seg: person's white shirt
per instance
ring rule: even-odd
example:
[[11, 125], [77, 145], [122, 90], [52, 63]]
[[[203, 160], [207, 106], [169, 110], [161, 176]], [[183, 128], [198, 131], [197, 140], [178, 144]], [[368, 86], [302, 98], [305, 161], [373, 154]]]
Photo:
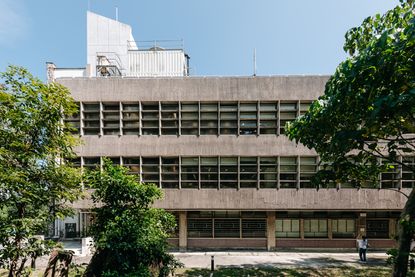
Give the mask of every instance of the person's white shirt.
[[357, 240], [359, 248], [363, 249], [367, 249], [368, 243], [366, 238], [366, 240], [360, 239]]

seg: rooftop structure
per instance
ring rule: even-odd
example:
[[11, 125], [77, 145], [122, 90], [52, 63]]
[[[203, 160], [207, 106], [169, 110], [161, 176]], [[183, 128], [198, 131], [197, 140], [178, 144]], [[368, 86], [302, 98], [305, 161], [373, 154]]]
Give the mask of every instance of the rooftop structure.
[[[310, 185], [310, 178], [319, 168], [319, 158], [315, 151], [289, 141], [284, 134], [285, 123], [305, 113], [311, 102], [323, 93], [328, 76], [214, 77], [188, 77], [188, 59], [183, 50], [164, 50], [157, 46], [140, 53], [140, 44], [128, 44], [132, 37], [130, 26], [88, 12], [88, 65], [82, 74], [75, 71], [53, 68], [53, 64], [48, 65], [50, 78], [68, 87], [79, 106], [79, 114], [66, 120], [75, 126], [84, 143], [77, 150], [77, 166], [88, 168], [99, 166], [103, 157], [109, 157], [114, 163], [126, 166], [144, 182], [157, 184], [164, 190], [165, 198], [155, 204], [174, 213], [177, 218], [178, 230], [171, 238], [172, 245], [179, 248], [248, 248], [271, 249], [289, 247], [316, 247], [355, 248], [355, 237], [364, 233], [370, 238], [372, 247], [383, 248], [393, 246], [398, 215], [406, 200], [403, 195], [392, 190], [362, 189], [358, 190], [344, 184], [317, 190]], [[54, 235], [66, 237], [82, 236], [86, 234], [92, 217], [90, 200], [86, 199], [74, 204], [78, 211], [74, 217], [56, 223]], [[396, 172], [382, 175], [382, 187], [409, 190], [415, 183], [414, 177], [397, 168]], [[170, 70], [165, 65], [172, 61], [178, 66]], [[111, 41], [115, 37], [120, 40], [102, 47], [103, 42]], [[403, 157], [404, 162], [414, 163], [414, 157]], [[152, 67], [154, 61], [160, 61], [161, 67]], [[165, 55], [165, 60], [156, 58], [160, 55]], [[394, 174], [402, 176], [397, 182]], [[111, 52], [118, 55], [104, 54]]]
[[183, 41], [152, 41], [150, 45], [148, 41], [136, 42], [132, 34], [132, 30], [130, 26], [121, 22], [87, 11], [87, 64], [85, 68], [57, 68], [51, 63], [48, 68], [48, 78], [51, 79], [66, 77], [181, 77], [189, 75], [189, 61], [190, 57], [184, 52], [183, 45]]

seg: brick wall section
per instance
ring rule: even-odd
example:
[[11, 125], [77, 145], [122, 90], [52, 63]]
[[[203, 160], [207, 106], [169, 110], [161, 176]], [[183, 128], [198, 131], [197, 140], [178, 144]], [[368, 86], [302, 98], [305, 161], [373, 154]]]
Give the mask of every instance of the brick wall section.
[[[356, 248], [356, 240], [352, 239], [334, 239], [330, 240], [326, 239], [303, 239], [305, 240], [297, 239], [276, 239], [276, 249], [281, 248]], [[396, 246], [396, 241], [389, 239], [369, 239], [370, 248], [376, 249], [391, 248]]]
[[179, 246], [179, 239], [177, 238], [169, 238], [168, 240], [168, 244], [169, 243], [171, 247], [176, 248], [180, 247]]
[[188, 248], [257, 248], [266, 249], [267, 245], [267, 241], [266, 238], [260, 239], [227, 239], [229, 238], [223, 239], [201, 239], [203, 238], [194, 239], [188, 238]]

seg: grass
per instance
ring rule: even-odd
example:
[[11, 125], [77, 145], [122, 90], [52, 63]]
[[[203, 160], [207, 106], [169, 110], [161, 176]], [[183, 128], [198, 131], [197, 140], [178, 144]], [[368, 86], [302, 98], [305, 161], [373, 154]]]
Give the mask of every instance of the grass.
[[[251, 267], [253, 268], [220, 268], [214, 271], [213, 277], [265, 277], [269, 276], [275, 277], [279, 276], [290, 277], [339, 277], [343, 276], [364, 277], [387, 277], [391, 276], [391, 269], [387, 267], [363, 267], [359, 268], [347, 267], [323, 268], [275, 268], [269, 267], [257, 268]], [[192, 277], [209, 277], [211, 273], [210, 270], [204, 269], [184, 269], [175, 276]], [[415, 277], [415, 273], [410, 272], [407, 277]]]
[[[278, 277], [280, 276], [287, 277], [346, 277], [350, 276], [357, 277], [387, 277], [391, 276], [391, 270], [389, 267], [379, 266], [367, 266], [358, 268], [350, 267], [339, 267], [317, 268], [286, 268], [264, 267], [251, 267], [247, 268], [225, 267], [219, 268], [214, 271], [213, 277]], [[210, 277], [211, 272], [207, 269], [202, 269], [189, 268], [185, 269], [179, 269], [176, 273], [175, 277]], [[33, 277], [42, 276], [43, 271], [38, 270], [32, 274]], [[72, 269], [68, 277], [77, 277], [82, 275], [76, 274]], [[0, 277], [4, 277], [7, 276], [7, 271], [0, 269]], [[410, 271], [407, 276], [410, 277], [415, 277], [415, 273]]]

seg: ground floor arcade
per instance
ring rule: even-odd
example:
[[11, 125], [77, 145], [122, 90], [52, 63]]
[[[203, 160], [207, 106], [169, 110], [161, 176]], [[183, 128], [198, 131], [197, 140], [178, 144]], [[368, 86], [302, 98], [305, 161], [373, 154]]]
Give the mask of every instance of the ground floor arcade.
[[[400, 212], [396, 211], [252, 211], [238, 211], [232, 210], [208, 211], [170, 211], [175, 215], [177, 222], [177, 228], [172, 232], [169, 241], [174, 248], [183, 250], [188, 249], [258, 249], [269, 250], [289, 248], [356, 248], [355, 240], [359, 236], [364, 235], [368, 237], [373, 248], [388, 248], [394, 246], [397, 229], [397, 224]], [[81, 210], [73, 217], [55, 223], [54, 236], [67, 239], [84, 237], [88, 235], [88, 231], [93, 220], [93, 214], [87, 210]]]

